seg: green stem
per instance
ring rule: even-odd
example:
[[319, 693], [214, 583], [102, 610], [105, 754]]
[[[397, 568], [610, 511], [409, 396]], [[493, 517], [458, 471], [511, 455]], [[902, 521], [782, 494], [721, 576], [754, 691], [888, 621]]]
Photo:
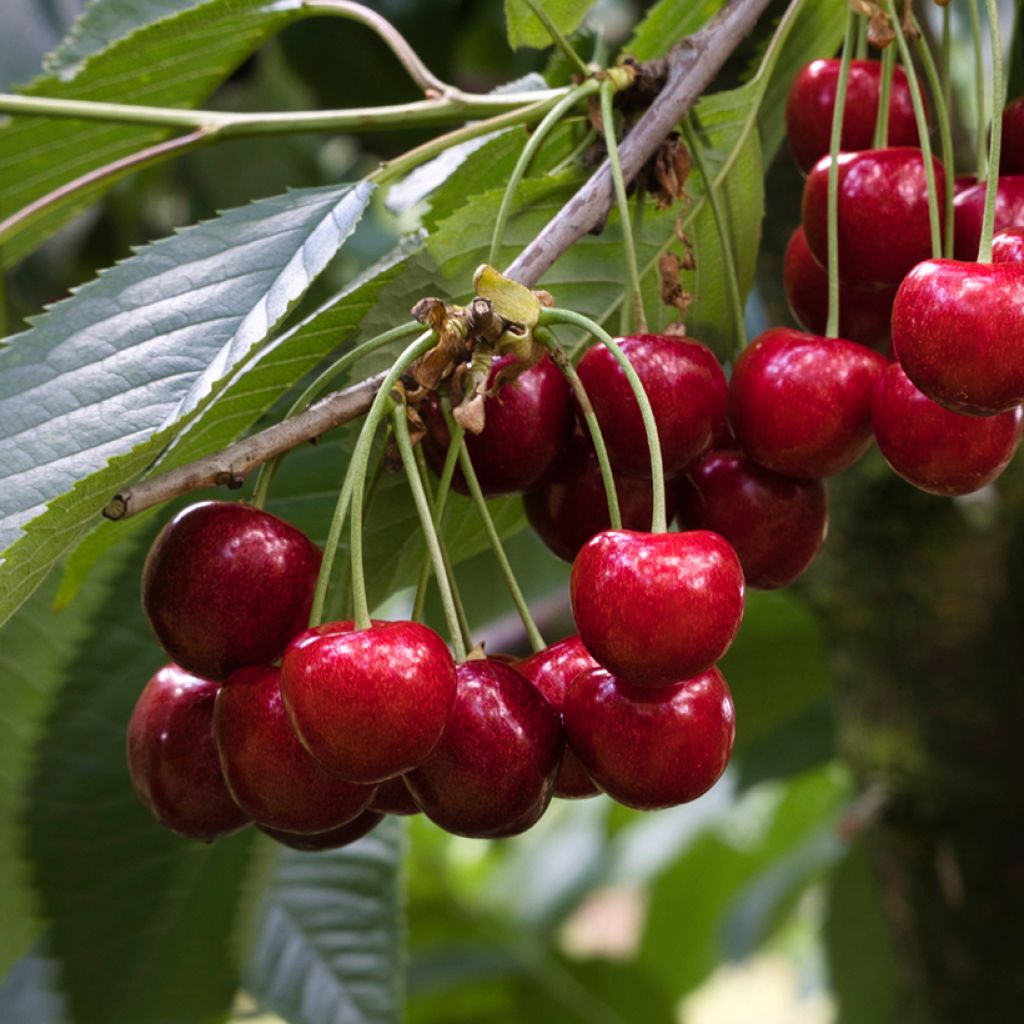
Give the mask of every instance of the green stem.
[[396, 406], [391, 416], [395, 436], [428, 550], [430, 554], [454, 653], [457, 661], [461, 663], [466, 658], [466, 651], [462, 636], [461, 627], [437, 532], [434, 526], [429, 503], [413, 454], [406, 415], [405, 406]]
[[[642, 184], [637, 182], [634, 192], [634, 208], [632, 224], [633, 237], [638, 251], [643, 242], [643, 226], [646, 203], [646, 192]], [[629, 303], [623, 302], [620, 312], [620, 334], [624, 335], [628, 333]]]
[[370, 623], [365, 581], [362, 527], [362, 509], [367, 467], [372, 447], [373, 437], [391, 399], [391, 391], [408, 366], [436, 344], [433, 331], [427, 331], [410, 344], [395, 361], [381, 385], [365, 417], [352, 457], [350, 471], [353, 475], [352, 494], [352, 505], [356, 512], [351, 518], [351, 548], [350, 559], [352, 578], [354, 617], [358, 629], [368, 628]]
[[548, 348], [553, 361], [566, 378], [577, 400], [588, 428], [599, 465], [607, 502], [611, 529], [622, 529], [621, 515], [614, 478], [601, 428], [584, 386], [568, 354], [558, 342], [551, 331], [542, 327], [536, 327], [533, 333], [535, 339]]
[[591, 74], [591, 70], [571, 45], [544, 9], [543, 4], [532, 0], [524, 0], [537, 19], [541, 22], [555, 44], [579, 74], [585, 78]]
[[890, 45], [883, 50], [878, 109], [876, 113], [876, 121], [874, 130], [873, 143], [874, 148], [885, 148], [888, 144], [888, 128], [892, 89], [892, 83], [895, 65], [896, 49]]
[[868, 40], [867, 36], [868, 20], [865, 16], [859, 19], [854, 57], [858, 60], [866, 59], [868, 51]]
[[992, 99], [991, 108], [993, 112], [991, 120], [986, 192], [981, 236], [978, 255], [978, 262], [991, 264], [996, 200], [998, 191], [1001, 139], [1003, 95], [1003, 58], [998, 5], [997, 0], [985, 0], [991, 36], [992, 66]]
[[350, 460], [335, 507], [324, 548], [320, 571], [318, 575], [309, 622], [310, 626], [318, 625], [322, 620], [328, 587], [336, 558], [337, 550], [350, 506], [354, 481], [353, 464]]
[[625, 180], [622, 171], [615, 131], [612, 102], [617, 86], [609, 77], [600, 84], [600, 101], [602, 116], [602, 124], [618, 210], [631, 295], [634, 322], [639, 331], [646, 332], [647, 322], [644, 308], [640, 277]]
[[[357, 361], [387, 345], [422, 331], [422, 326], [414, 320], [385, 332], [355, 346], [325, 368], [303, 391], [292, 403], [285, 415], [286, 419], [302, 411], [319, 398], [336, 379]], [[252, 503], [260, 509], [264, 505], [271, 481], [278, 468], [283, 456], [277, 456], [261, 466], [255, 483]]]
[[976, 129], [975, 142], [978, 182], [985, 180], [987, 175], [987, 152], [985, 128], [986, 124], [985, 77], [981, 19], [977, 0], [968, 0], [968, 8], [970, 15], [973, 47], [976, 112]]
[[951, 7], [947, 4], [942, 10], [941, 64], [942, 68], [942, 91], [946, 112], [953, 112], [953, 84], [951, 71], [952, 57]]
[[[443, 528], [452, 472], [445, 483], [443, 471], [437, 492], [431, 495], [430, 478], [422, 443], [413, 449], [418, 471], [431, 507], [432, 520], [438, 536], [447, 576], [452, 583], [452, 594], [464, 644], [468, 651], [472, 646], [472, 634], [445, 540]], [[432, 569], [432, 561], [428, 550], [424, 558], [418, 583], [411, 617], [417, 622], [422, 619], [427, 587]], [[457, 447], [451, 462], [453, 470], [458, 458]], [[446, 467], [449, 460], [446, 454]]]
[[643, 385], [635, 370], [614, 339], [598, 324], [587, 317], [573, 311], [556, 308], [547, 308], [540, 311], [539, 322], [544, 326], [561, 323], [571, 324], [590, 333], [609, 349], [624, 373], [638, 403], [649, 448], [652, 477], [652, 497], [653, 501], [652, 532], [661, 533], [667, 530], [664, 471], [659, 437], [652, 407]]
[[939, 72], [928, 44], [915, 19], [914, 23], [918, 31], [917, 51], [925, 72], [925, 76], [934, 101], [939, 130], [943, 167], [948, 169], [944, 177], [944, 191], [943, 202], [945, 235], [944, 233], [943, 255], [949, 258], [953, 255], [954, 233], [953, 200], [954, 196], [954, 176], [951, 172], [954, 165], [954, 146], [948, 106], [947, 106], [943, 80]]
[[599, 83], [591, 79], [576, 88], [557, 102], [549, 111], [531, 134], [518, 159], [509, 178], [497, 215], [487, 262], [493, 266], [498, 266], [498, 253], [504, 234], [512, 204], [518, 187], [536, 154], [553, 128], [561, 121], [566, 112], [582, 99], [598, 91]]
[[927, 117], [924, 106], [920, 85], [912, 57], [895, 4], [895, 0], [889, 0], [888, 5], [901, 59], [907, 75], [923, 159], [928, 191], [929, 220], [931, 236], [932, 258], [940, 258], [942, 254], [942, 237], [940, 211]]
[[827, 185], [827, 239], [828, 289], [828, 313], [825, 337], [838, 338], [839, 318], [839, 263], [838, 240], [838, 156], [841, 146], [841, 137], [850, 67], [850, 62], [855, 40], [857, 16], [850, 10], [847, 20], [830, 135], [830, 160]]
[[737, 351], [744, 349], [747, 343], [745, 328], [743, 303], [729, 228], [718, 195], [707, 166], [691, 113], [681, 124], [683, 135], [703, 183], [718, 236], [723, 266], [726, 288], [733, 318]]
[[[464, 444], [459, 444], [459, 461], [462, 472], [491, 546], [501, 574], [526, 631], [533, 651], [538, 652], [544, 649], [545, 642], [533, 619], [503, 547], [500, 536], [495, 526], [477, 478], [468, 450]], [[454, 436], [455, 422], [451, 414], [449, 401], [445, 396], [440, 402], [450, 434]]]

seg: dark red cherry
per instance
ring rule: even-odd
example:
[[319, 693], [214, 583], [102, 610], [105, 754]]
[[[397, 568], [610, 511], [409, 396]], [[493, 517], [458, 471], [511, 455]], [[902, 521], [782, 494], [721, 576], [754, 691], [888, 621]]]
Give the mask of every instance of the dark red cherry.
[[[713, 353], [700, 342], [662, 335], [642, 334], [619, 339], [619, 345], [640, 378], [652, 407], [660, 441], [665, 475], [674, 475], [709, 448], [726, 427], [727, 385], [723, 371]], [[639, 407], [625, 374], [607, 347], [599, 345], [586, 352], [577, 369], [601, 427], [612, 467], [619, 473], [640, 478], [651, 478], [649, 450]]]
[[[798, 227], [791, 237], [784, 254], [783, 283], [789, 305], [795, 319], [810, 333], [822, 335], [826, 329], [828, 313], [828, 274], [811, 253], [802, 227]], [[839, 318], [839, 333], [841, 337], [871, 347], [884, 347], [889, 337], [891, 310], [896, 287], [856, 287], [840, 281]]]
[[324, 767], [353, 782], [375, 783], [404, 773], [423, 762], [440, 739], [451, 711], [456, 691], [455, 665], [443, 640], [427, 627], [415, 622], [376, 623], [366, 630], [345, 629], [346, 624], [327, 625], [321, 633], [289, 646], [282, 663], [281, 690], [290, 719], [303, 744]]
[[[789, 143], [797, 164], [804, 173], [808, 172], [817, 160], [830, 152], [831, 128], [841, 61], [834, 59], [819, 59], [805, 66], [794, 79], [787, 97], [786, 124]], [[880, 61], [854, 60], [851, 64], [844, 110], [840, 149], [847, 151], [872, 148], [879, 99], [881, 68]], [[888, 123], [888, 141], [890, 146], [917, 146], [918, 136], [908, 81], [904, 69], [898, 66], [893, 74]]]
[[754, 461], [778, 473], [799, 478], [819, 478], [834, 475], [856, 463], [871, 443], [870, 399], [874, 381], [888, 363], [884, 356], [863, 346], [841, 339], [830, 339], [785, 328], [773, 328], [757, 337], [737, 360], [730, 383], [730, 420], [740, 445]]
[[[565, 449], [573, 430], [573, 409], [570, 390], [562, 374], [548, 357], [505, 384], [485, 401], [485, 427], [479, 435], [466, 434], [466, 445], [482, 491], [487, 496], [517, 493], [526, 489], [541, 479]], [[432, 396], [419, 407], [428, 431], [423, 441], [425, 457], [435, 472], [441, 473], [449, 443], [448, 429], [436, 401]], [[488, 383], [493, 386], [499, 372], [515, 362], [511, 356], [494, 360]], [[457, 467], [452, 485], [459, 493], [469, 493], [461, 472]]]
[[[525, 494], [524, 505], [528, 520], [546, 546], [561, 559], [571, 562], [584, 543], [597, 533], [610, 528], [607, 501], [598, 460], [589, 437], [577, 432], [567, 453], [541, 483]], [[650, 528], [653, 509], [651, 481], [613, 473], [623, 529], [645, 530]], [[670, 487], [666, 490], [667, 518], [673, 518], [675, 503]]]
[[1002, 131], [1000, 165], [1000, 174], [1005, 175], [1024, 174], [1024, 97], [1019, 97], [1007, 103], [1002, 114]]
[[892, 364], [877, 382], [872, 403], [874, 428], [879, 448], [890, 465], [900, 476], [919, 489], [939, 495], [963, 495], [978, 490], [993, 481], [1005, 468], [1015, 453], [1021, 437], [1022, 411], [1020, 407], [998, 415], [983, 418], [963, 415], [946, 409], [931, 400], [915, 387], [898, 364]]
[[399, 776], [385, 781], [378, 786], [377, 791], [370, 805], [370, 810], [382, 813], [404, 816], [416, 814], [420, 811], [406, 785], [403, 777]]
[[826, 534], [828, 519], [827, 496], [824, 484], [819, 480], [802, 480], [777, 474], [758, 465], [738, 451], [719, 450], [707, 454], [677, 482], [680, 498], [680, 521], [686, 529], [710, 529], [728, 540], [738, 556], [747, 585], [763, 589], [773, 589], [788, 585], [805, 571], [818, 553]]
[[146, 559], [142, 581], [142, 602], [157, 639], [177, 664], [206, 678], [223, 679], [235, 669], [254, 664], [266, 664], [279, 657], [292, 637], [307, 625], [322, 553], [303, 533], [275, 516], [243, 504], [231, 502], [208, 502], [190, 506], [172, 519], [158, 535]]
[[[976, 260], [978, 256], [987, 184], [983, 182], [966, 189], [954, 198], [954, 255], [957, 260], [966, 261]], [[1024, 226], [1024, 174], [1000, 176], [997, 191], [994, 227], [997, 232], [1005, 228]]]
[[[565, 694], [577, 675], [599, 666], [586, 650], [578, 635], [573, 635], [546, 648], [521, 662], [517, 667], [520, 673], [532, 683], [556, 711], [561, 713]], [[596, 795], [599, 791], [568, 745], [564, 752], [555, 783], [555, 795], [564, 798], [582, 798]]]
[[184, 836], [209, 841], [241, 829], [250, 819], [231, 797], [221, 771], [213, 728], [214, 704], [219, 685], [172, 664], [164, 666], [148, 682], [137, 701], [128, 724], [126, 750], [129, 773], [134, 789], [142, 802], [162, 825]]
[[362, 838], [374, 829], [383, 819], [384, 815], [367, 809], [350, 821], [333, 829], [317, 833], [298, 834], [263, 826], [259, 826], [264, 833], [283, 845], [304, 852], [316, 852], [335, 849], [349, 845]]
[[471, 660], [458, 667], [458, 693], [449, 724], [441, 740], [426, 762], [406, 776], [406, 784], [426, 816], [451, 833], [475, 838], [496, 838], [521, 833], [538, 821], [551, 799], [554, 778], [562, 755], [563, 731], [559, 715], [530, 683], [511, 666], [488, 660]]
[[[926, 174], [922, 154], [917, 148], [895, 148], [839, 153], [838, 243], [840, 276], [845, 284], [859, 286], [896, 286], [914, 265], [932, 255]], [[825, 156], [815, 164], [805, 183], [802, 203], [803, 223], [809, 249], [823, 267], [827, 262], [827, 187], [830, 158]], [[945, 182], [942, 165], [934, 159], [937, 194], [942, 197]]]
[[367, 808], [375, 792], [372, 787], [353, 784], [325, 770], [304, 748], [291, 727], [280, 693], [280, 671], [273, 667], [254, 666], [236, 671], [226, 680], [216, 698], [215, 729], [222, 769], [233, 798], [258, 824], [291, 832], [312, 833], [327, 831], [349, 822]]
[[744, 579], [739, 560], [730, 545], [720, 535], [707, 531], [653, 534], [621, 530], [601, 532], [582, 548], [573, 565], [570, 586], [572, 609], [581, 640], [600, 665], [636, 684], [662, 685], [703, 672], [724, 655], [739, 628], [744, 604]]
[[910, 379], [928, 397], [951, 410], [971, 415], [989, 415], [1010, 410], [1024, 399], [1024, 266], [1014, 263], [982, 264], [943, 259], [925, 261], [913, 269], [899, 288], [893, 312], [893, 352]]
[[1016, 228], [1007, 228], [994, 234], [992, 249], [992, 263], [1024, 263], [1024, 228], [1018, 227]]
[[608, 795], [627, 806], [650, 811], [694, 800], [708, 790], [722, 774], [729, 760], [735, 735], [734, 708], [728, 686], [719, 669], [713, 668], [693, 678], [656, 688], [631, 685], [600, 668], [578, 676], [566, 696], [564, 712], [567, 737], [591, 776]]

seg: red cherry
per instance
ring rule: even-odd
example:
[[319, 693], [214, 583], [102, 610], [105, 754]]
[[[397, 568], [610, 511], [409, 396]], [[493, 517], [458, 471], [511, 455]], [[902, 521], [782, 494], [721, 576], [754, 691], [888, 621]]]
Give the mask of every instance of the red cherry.
[[582, 643], [601, 665], [636, 684], [662, 685], [703, 672], [725, 653], [739, 629], [744, 603], [744, 580], [739, 561], [731, 546], [721, 537], [709, 531], [651, 534], [623, 530], [600, 533], [582, 548], [573, 565], [570, 586], [573, 613]]
[[281, 844], [296, 850], [307, 852], [316, 852], [335, 849], [349, 845], [362, 838], [375, 828], [385, 815], [367, 809], [350, 821], [336, 828], [318, 833], [298, 834], [263, 826], [259, 826], [263, 832]]
[[[838, 225], [839, 269], [843, 283], [860, 287], [876, 285], [895, 287], [913, 266], [932, 254], [926, 174], [922, 154], [917, 148], [897, 148], [840, 153], [838, 157], [839, 172]], [[827, 186], [830, 157], [824, 157], [816, 163], [805, 182], [802, 205], [804, 231], [811, 251], [822, 266], [827, 264], [828, 227], [827, 210]], [[943, 195], [944, 177], [942, 165], [934, 159], [937, 195]]]
[[[546, 546], [562, 560], [571, 562], [584, 543], [597, 533], [610, 528], [607, 502], [598, 460], [589, 437], [578, 433], [565, 456], [540, 484], [525, 494], [524, 505], [528, 520]], [[653, 509], [651, 481], [613, 473], [623, 528], [643, 531], [650, 527]], [[666, 515], [670, 520], [674, 512], [674, 496], [666, 489]]]
[[344, 825], [367, 808], [374, 794], [373, 788], [345, 781], [321, 767], [302, 746], [292, 728], [281, 698], [279, 669], [272, 667], [255, 666], [238, 670], [226, 680], [217, 696], [214, 722], [223, 773], [235, 801], [259, 824], [296, 833], [318, 833]]
[[634, 686], [599, 668], [578, 676], [566, 696], [564, 712], [568, 738], [591, 776], [608, 795], [628, 806], [643, 810], [654, 810], [694, 800], [708, 790], [722, 774], [729, 760], [735, 735], [734, 707], [727, 683], [716, 667], [693, 678], [658, 688]]
[[893, 351], [909, 378], [927, 397], [952, 410], [966, 414], [987, 415], [1007, 411], [1024, 400], [1024, 266], [1013, 263], [982, 264], [949, 260], [928, 260], [915, 267], [899, 288], [893, 312]]
[[752, 459], [768, 469], [797, 478], [817, 478], [835, 475], [853, 464], [866, 452], [871, 440], [870, 399], [874, 381], [888, 363], [882, 355], [853, 342], [810, 335], [786, 328], [774, 328], [758, 336], [738, 358], [730, 383], [730, 418], [739, 443]]
[[220, 684], [194, 675], [171, 663], [160, 669], [147, 683], [136, 703], [128, 725], [126, 749], [129, 774], [138, 797], [162, 825], [186, 837], [210, 841], [236, 831], [248, 823], [250, 819], [233, 800], [222, 775], [213, 729], [214, 702]]
[[[982, 182], [964, 190], [954, 198], [954, 255], [957, 260], [972, 261], [978, 257], [987, 184]], [[1024, 226], [1024, 175], [1001, 176], [997, 188], [994, 227], [997, 232], [1005, 228]]]
[[[820, 59], [807, 64], [795, 78], [787, 96], [786, 111], [787, 136], [795, 159], [802, 172], [807, 173], [817, 160], [830, 152], [831, 129], [841, 61], [834, 59]], [[852, 60], [850, 66], [840, 148], [845, 151], [871, 149], [880, 93], [881, 63], [869, 60]], [[893, 74], [888, 123], [888, 141], [891, 146], [917, 146], [918, 136], [908, 81], [904, 69], [898, 66]]]
[[423, 762], [440, 739], [456, 696], [455, 665], [442, 639], [428, 627], [412, 622], [375, 623], [365, 630], [347, 629], [344, 623], [328, 625], [322, 633], [290, 646], [282, 662], [281, 691], [290, 719], [304, 746], [327, 769], [352, 782], [375, 783], [402, 774]]
[[1008, 175], [1024, 174], [1024, 97], [1019, 97], [1006, 104], [1002, 114], [1002, 132], [1000, 166], [1000, 174]]
[[476, 838], [495, 838], [518, 834], [537, 822], [549, 803], [563, 747], [563, 733], [558, 714], [514, 668], [500, 662], [473, 660], [458, 666], [458, 693], [449, 724], [439, 744], [425, 763], [405, 777], [409, 789], [427, 817], [451, 833]]
[[320, 550], [293, 526], [256, 508], [233, 502], [209, 502], [193, 505], [178, 514], [160, 532], [147, 556], [142, 579], [142, 603], [158, 641], [177, 663], [205, 678], [222, 679], [239, 667], [272, 662], [308, 620], [321, 559]]
[[982, 418], [963, 415], [946, 409], [931, 400], [916, 388], [898, 364], [891, 364], [876, 385], [872, 404], [874, 428], [879, 447], [889, 464], [899, 475], [919, 489], [941, 495], [964, 495], [980, 489], [998, 477], [1015, 453], [1021, 437], [1022, 411], [1020, 407], [998, 415]]
[[[517, 667], [520, 673], [532, 683], [556, 711], [561, 715], [565, 693], [577, 675], [599, 666], [586, 650], [578, 635], [573, 635], [546, 648], [521, 662]], [[573, 799], [595, 796], [599, 791], [569, 746], [566, 746], [555, 782], [555, 796]]]
[[686, 528], [712, 530], [730, 542], [739, 558], [747, 585], [758, 588], [771, 589], [786, 586], [803, 573], [815, 558], [825, 538], [828, 520], [827, 495], [824, 484], [819, 480], [801, 480], [784, 476], [762, 468], [738, 451], [716, 451], [708, 454], [679, 479], [680, 519]]
[[[482, 492], [488, 496], [517, 493], [539, 481], [566, 448], [573, 429], [571, 392], [562, 374], [548, 357], [507, 383], [485, 401], [485, 428], [479, 435], [466, 434], [466, 443]], [[432, 395], [420, 408], [427, 431], [423, 442], [425, 455], [434, 472], [441, 473], [449, 443], [448, 429], [436, 400]], [[501, 369], [515, 363], [513, 356], [494, 360], [488, 383], [492, 386]], [[452, 484], [453, 488], [463, 494], [469, 493], [461, 472], [457, 467]]]
[[380, 784], [370, 806], [370, 810], [378, 812], [402, 816], [417, 814], [420, 810], [408, 789], [402, 776], [386, 780]]
[[[723, 371], [712, 351], [698, 342], [663, 335], [643, 334], [619, 339], [619, 345], [641, 380], [652, 407], [660, 441], [665, 475], [673, 475], [709, 449], [725, 427], [728, 388]], [[578, 365], [578, 372], [601, 427], [612, 467], [624, 475], [651, 479], [649, 450], [638, 403], [620, 366], [608, 349], [600, 345], [589, 350]]]
[[[828, 308], [828, 274], [811, 253], [802, 227], [798, 227], [791, 237], [784, 254], [783, 283], [789, 305], [795, 319], [810, 333], [823, 334], [827, 326]], [[888, 341], [891, 311], [896, 287], [856, 287], [840, 281], [839, 330], [841, 337], [872, 347], [881, 347]]]
[[992, 251], [992, 263], [1024, 263], [1024, 228], [1018, 227], [1004, 229], [996, 233], [993, 238]]

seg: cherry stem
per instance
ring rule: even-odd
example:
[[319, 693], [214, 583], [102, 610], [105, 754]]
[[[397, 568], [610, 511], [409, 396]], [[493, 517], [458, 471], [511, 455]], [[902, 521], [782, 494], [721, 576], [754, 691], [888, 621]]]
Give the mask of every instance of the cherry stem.
[[991, 36], [992, 78], [992, 90], [990, 140], [988, 157], [987, 180], [982, 228], [977, 262], [991, 264], [996, 202], [998, 190], [1001, 143], [1003, 96], [1003, 60], [998, 5], [997, 0], [985, 0]]
[[698, 138], [694, 114], [692, 113], [681, 121], [682, 133], [704, 185], [705, 194], [709, 204], [719, 240], [726, 288], [735, 330], [736, 352], [745, 349], [747, 342], [744, 309], [729, 226], [713, 180], [706, 163], [702, 147]]
[[828, 314], [825, 334], [826, 338], [838, 338], [839, 316], [838, 183], [838, 156], [841, 146], [841, 137], [850, 69], [850, 64], [857, 28], [857, 17], [851, 10], [847, 19], [830, 134], [830, 160], [827, 185], [827, 252], [828, 286]]
[[[634, 202], [632, 226], [632, 232], [638, 246], [642, 245], [644, 216], [646, 204], [646, 193], [642, 183], [637, 182], [634, 191]], [[620, 334], [628, 334], [627, 322], [630, 315], [630, 304], [624, 301], [620, 305]]]
[[953, 84], [951, 72], [952, 56], [951, 8], [948, 4], [942, 8], [941, 64], [942, 72], [942, 93], [947, 112], [952, 111], [953, 97]]
[[859, 19], [855, 51], [854, 55], [855, 59], [862, 60], [867, 57], [868, 49], [867, 28], [868, 30], [868, 19], [866, 17]]
[[[535, 653], [545, 649], [545, 642], [534, 621], [503, 546], [477, 479], [470, 455], [465, 445], [460, 443], [458, 450], [459, 463], [471, 496], [487, 535], [501, 574], [527, 634], [532, 649]], [[448, 398], [444, 395], [441, 399], [441, 406], [450, 434], [454, 436], [455, 425]]]
[[600, 84], [600, 101], [602, 117], [602, 125], [619, 215], [629, 283], [633, 323], [642, 333], [647, 331], [647, 322], [643, 301], [642, 289], [626, 185], [620, 161], [616, 136], [612, 103], [617, 86], [612, 78], [607, 78]]
[[896, 50], [890, 45], [883, 50], [880, 84], [879, 99], [873, 138], [873, 147], [877, 149], [888, 147], [888, 129], [892, 90], [892, 83], [895, 66]]
[[[934, 101], [940, 136], [943, 167], [950, 169], [954, 168], [954, 150], [951, 126], [943, 79], [940, 75], [929, 46], [915, 18], [913, 24], [918, 31], [917, 50]], [[944, 190], [943, 203], [945, 223], [943, 255], [948, 258], [952, 257], [954, 241], [954, 219], [953, 214], [954, 176], [951, 172], [944, 175]]]
[[499, 266], [499, 254], [515, 194], [532, 161], [549, 134], [571, 108], [584, 98], [598, 91], [599, 84], [596, 80], [590, 79], [563, 97], [545, 116], [530, 135], [511, 173], [497, 214], [487, 262], [493, 266]]
[[433, 331], [426, 331], [417, 338], [402, 352], [385, 377], [365, 417], [352, 457], [350, 471], [353, 475], [351, 506], [357, 512], [351, 516], [351, 544], [350, 561], [352, 581], [354, 617], [357, 629], [367, 629], [370, 625], [369, 612], [365, 581], [362, 526], [362, 510], [367, 468], [375, 432], [388, 406], [392, 402], [391, 391], [409, 365], [435, 345], [436, 339]]
[[[324, 369], [303, 391], [290, 406], [283, 419], [287, 419], [305, 409], [326, 392], [334, 380], [360, 359], [396, 341], [422, 331], [422, 325], [414, 321], [410, 321], [356, 345]], [[254, 488], [251, 504], [258, 508], [263, 508], [269, 491], [270, 484], [283, 458], [283, 453], [268, 461], [260, 467]]]
[[586, 77], [590, 75], [591, 70], [572, 46], [544, 9], [543, 4], [533, 0], [524, 0], [531, 11], [542, 24], [554, 43], [578, 73]]
[[317, 626], [322, 620], [327, 592], [335, 561], [337, 550], [351, 502], [351, 498], [354, 481], [353, 467], [354, 463], [350, 461], [337, 501], [324, 547], [320, 570], [317, 579], [309, 621], [309, 626]]
[[434, 524], [429, 501], [413, 453], [405, 405], [395, 405], [392, 414], [392, 423], [395, 437], [428, 551], [430, 555], [454, 654], [458, 662], [465, 661], [466, 651], [462, 635], [462, 627], [457, 613], [451, 584], [439, 536]]
[[539, 323], [544, 326], [561, 323], [571, 324], [588, 332], [608, 348], [622, 369], [638, 403], [647, 439], [651, 462], [653, 511], [651, 529], [653, 533], [662, 533], [667, 531], [664, 472], [660, 441], [652, 407], [643, 385], [635, 370], [615, 340], [596, 322], [574, 311], [557, 308], [541, 309]]
[[601, 428], [584, 386], [567, 352], [558, 342], [551, 331], [546, 328], [540, 327], [534, 329], [534, 338], [548, 348], [553, 361], [566, 378], [572, 390], [586, 422], [599, 465], [608, 506], [610, 529], [621, 529], [621, 514], [614, 479]]
[[935, 172], [927, 119], [919, 80], [909, 47], [904, 33], [901, 19], [895, 7], [895, 0], [889, 0], [888, 6], [901, 60], [906, 70], [922, 154], [927, 184], [932, 257], [940, 258], [943, 252], [939, 202], [935, 177]]
[[973, 45], [976, 113], [976, 130], [975, 141], [977, 173], [979, 183], [987, 178], [987, 151], [985, 130], [986, 122], [985, 71], [982, 38], [982, 28], [978, 0], [968, 0], [968, 7], [970, 15]]

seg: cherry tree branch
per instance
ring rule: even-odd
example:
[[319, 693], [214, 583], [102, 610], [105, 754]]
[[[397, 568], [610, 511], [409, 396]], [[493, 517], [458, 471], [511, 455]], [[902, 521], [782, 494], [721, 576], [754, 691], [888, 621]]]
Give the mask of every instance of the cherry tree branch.
[[[219, 452], [144, 481], [118, 494], [103, 511], [110, 520], [127, 518], [164, 501], [199, 488], [220, 484], [239, 486], [249, 472], [270, 459], [366, 413], [385, 375], [380, 374], [332, 394], [303, 412], [248, 437]], [[735, 49], [749, 33], [771, 0], [730, 0], [717, 16], [693, 35], [681, 41], [664, 60], [665, 83], [658, 95], [618, 148], [625, 180], [632, 180], [693, 105]], [[506, 275], [532, 288], [556, 260], [581, 237], [603, 223], [614, 203], [612, 176], [607, 160], [508, 268]]]

